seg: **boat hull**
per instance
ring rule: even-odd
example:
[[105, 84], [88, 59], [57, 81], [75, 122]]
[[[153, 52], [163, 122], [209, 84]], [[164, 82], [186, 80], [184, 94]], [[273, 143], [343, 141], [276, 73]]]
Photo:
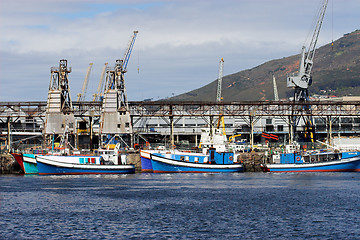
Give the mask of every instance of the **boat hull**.
[[140, 152], [141, 164], [141, 171], [144, 172], [153, 172], [152, 162], [151, 161], [150, 154], [151, 154], [150, 152], [141, 150]]
[[262, 168], [264, 172], [360, 172], [360, 157], [353, 157], [355, 158], [346, 159], [335, 161], [316, 163], [291, 164], [262, 164]]
[[201, 163], [185, 162], [171, 159], [151, 154], [151, 160], [154, 173], [176, 173], [180, 172], [187, 173], [222, 173], [239, 172], [243, 172], [243, 164], [217, 164]]
[[38, 156], [37, 159], [37, 164], [39, 172], [39, 175], [66, 175], [89, 174], [130, 174], [135, 173], [135, 165], [110, 165], [88, 164], [82, 164], [70, 163], [61, 161], [61, 156], [58, 161], [51, 159], [47, 159], [46, 157], [42, 157]]
[[25, 174], [38, 174], [38, 169], [36, 161], [35, 156], [34, 154], [23, 154], [23, 160], [24, 170]]
[[21, 170], [25, 173], [23, 158], [23, 155], [18, 153], [11, 153], [11, 154], [15, 159], [20, 166]]

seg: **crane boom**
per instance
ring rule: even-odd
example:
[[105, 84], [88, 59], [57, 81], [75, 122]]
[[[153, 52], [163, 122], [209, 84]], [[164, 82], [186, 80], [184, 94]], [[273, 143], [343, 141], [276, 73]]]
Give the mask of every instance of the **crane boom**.
[[99, 100], [101, 95], [102, 95], [102, 91], [104, 83], [104, 78], [106, 70], [108, 63], [105, 63], [101, 73], [101, 75], [98, 85], [96, 93], [93, 96], [93, 101], [97, 101]]
[[327, 9], [328, 0], [324, 0], [319, 16], [316, 27], [313, 34], [311, 42], [309, 46], [307, 56], [307, 60], [313, 60], [315, 54], [316, 46], [318, 38], [323, 21], [325, 15], [326, 7]]
[[92, 66], [93, 66], [93, 63], [90, 63], [88, 68], [87, 71], [82, 87], [81, 93], [78, 94], [78, 96], [77, 101], [79, 102], [80, 101], [84, 101], [85, 99], [85, 97], [88, 85], [88, 81]]
[[[217, 98], [216, 100], [219, 104], [222, 100], [222, 87], [223, 69], [224, 61], [222, 57], [219, 62], [219, 70], [218, 81], [217, 94]], [[221, 127], [220, 126], [221, 124], [222, 129], [222, 133], [226, 138], [226, 134], [225, 127], [224, 118], [222, 114], [223, 114], [223, 106], [221, 106], [221, 113], [220, 111], [221, 116], [220, 116], [217, 124], [217, 128]]]
[[223, 71], [223, 67], [224, 61], [222, 57], [219, 63], [219, 74], [218, 79], [217, 92], [217, 96], [216, 100], [217, 102], [221, 102], [222, 100], [222, 95], [221, 97], [222, 91], [222, 83]]
[[287, 87], [295, 88], [294, 99], [295, 101], [300, 100], [308, 100], [308, 94], [307, 89], [312, 83], [311, 72], [313, 65], [313, 61], [315, 53], [316, 45], [322, 24], [327, 6], [329, 0], [324, 0], [322, 5], [315, 29], [314, 30], [311, 41], [308, 48], [308, 50], [306, 53], [306, 47], [303, 45], [300, 57], [299, 68], [298, 72], [293, 73], [288, 76], [287, 81]]
[[275, 101], [279, 101], [279, 98], [277, 86], [275, 77], [273, 74], [273, 80], [274, 94], [274, 99]]
[[125, 52], [123, 60], [123, 71], [126, 72], [127, 70], [127, 65], [130, 58], [131, 53], [137, 36], [138, 32], [139, 31], [135, 31], [132, 33], [134, 33], [128, 45], [128, 47], [126, 51]]

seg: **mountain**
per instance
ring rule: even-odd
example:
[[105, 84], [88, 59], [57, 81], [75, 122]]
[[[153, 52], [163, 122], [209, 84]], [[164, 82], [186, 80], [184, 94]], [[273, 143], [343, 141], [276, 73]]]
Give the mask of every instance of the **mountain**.
[[[360, 95], [360, 29], [353, 32], [346, 34], [341, 38], [335, 41], [332, 45], [328, 44], [317, 49], [314, 58], [314, 66], [312, 70], [313, 83], [309, 88], [309, 92], [310, 96], [327, 94], [336, 96], [355, 95]], [[299, 55], [294, 55], [289, 57], [269, 61], [251, 69], [245, 70], [229, 75], [223, 77], [222, 90], [223, 101], [227, 102], [232, 101], [245, 101], [274, 100], [272, 77], [272, 73], [276, 76], [279, 99], [293, 97], [293, 89], [286, 87], [286, 78], [287, 74], [297, 71], [299, 66]], [[174, 101], [215, 101], [217, 85], [217, 80], [216, 80], [205, 86], [197, 89], [168, 99]]]

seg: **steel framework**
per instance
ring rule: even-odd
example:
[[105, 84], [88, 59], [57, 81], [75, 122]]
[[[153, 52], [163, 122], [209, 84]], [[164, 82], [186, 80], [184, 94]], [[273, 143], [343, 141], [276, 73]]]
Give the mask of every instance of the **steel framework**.
[[[360, 101], [310, 101], [306, 103], [295, 103], [291, 101], [283, 102], [284, 101], [236, 102], [223, 103], [209, 102], [162, 102], [129, 102], [129, 107], [132, 118], [151, 117], [161, 117], [206, 116], [261, 116], [277, 117], [298, 116], [324, 116], [343, 117], [348, 116], [356, 117], [360, 116]], [[35, 102], [0, 102], [0, 119], [11, 117], [37, 117], [41, 118], [45, 117], [47, 102], [33, 101]], [[99, 117], [101, 114], [101, 102], [92, 102], [88, 101], [79, 103], [77, 101], [72, 103], [74, 115], [77, 117], [85, 117], [90, 116]], [[312, 109], [311, 115], [304, 109], [304, 105]]]

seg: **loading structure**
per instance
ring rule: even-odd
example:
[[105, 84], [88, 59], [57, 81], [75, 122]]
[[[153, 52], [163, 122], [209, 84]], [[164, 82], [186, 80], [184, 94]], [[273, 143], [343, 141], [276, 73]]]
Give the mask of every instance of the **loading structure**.
[[102, 105], [102, 111], [100, 121], [100, 128], [101, 142], [106, 144], [108, 140], [113, 138], [115, 136], [121, 137], [121, 135], [132, 135], [133, 130], [132, 129], [130, 113], [127, 97], [125, 84], [125, 80], [124, 76], [127, 71], [127, 65], [129, 61], [130, 57], [136, 38], [138, 31], [134, 31], [127, 48], [125, 52], [124, 58], [116, 60], [115, 66], [113, 68], [107, 67], [106, 72], [106, 79], [103, 98]]
[[75, 120], [71, 98], [70, 93], [69, 81], [68, 76], [72, 69], [67, 67], [67, 60], [63, 59], [59, 63], [59, 67], [51, 67], [51, 76], [48, 94], [47, 104], [45, 118], [44, 132], [45, 138], [50, 135], [63, 135], [69, 133], [74, 133], [76, 129]]
[[[307, 51], [305, 46], [303, 46], [301, 51], [299, 65], [299, 69], [296, 73], [291, 73], [287, 78], [287, 87], [294, 89], [294, 94], [293, 101], [297, 103], [305, 103], [309, 101], [309, 97], [308, 88], [312, 85], [312, 80], [311, 71], [313, 67], [313, 62], [315, 54], [316, 45], [322, 24], [327, 6], [329, 0], [324, 0], [321, 7], [316, 25]], [[300, 109], [295, 109], [296, 112], [306, 113], [306, 115], [302, 115], [301, 118], [295, 116], [299, 115], [294, 112], [294, 117], [291, 124], [293, 128], [290, 139], [293, 141], [295, 129], [299, 124], [299, 123], [302, 118], [306, 126], [306, 128], [304, 136], [304, 140], [314, 142], [314, 126], [312, 118], [311, 109], [311, 105], [304, 104]]]

